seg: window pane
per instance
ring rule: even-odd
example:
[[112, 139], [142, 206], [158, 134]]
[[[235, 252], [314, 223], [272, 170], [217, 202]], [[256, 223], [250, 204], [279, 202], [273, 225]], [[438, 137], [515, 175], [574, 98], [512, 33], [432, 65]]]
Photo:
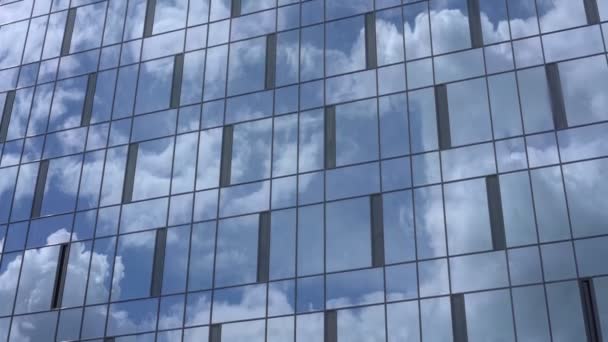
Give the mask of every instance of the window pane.
[[326, 206], [326, 216], [327, 230], [326, 234], [327, 272], [371, 266], [371, 238], [370, 215], [370, 203], [368, 198], [362, 198], [344, 201], [328, 203]]

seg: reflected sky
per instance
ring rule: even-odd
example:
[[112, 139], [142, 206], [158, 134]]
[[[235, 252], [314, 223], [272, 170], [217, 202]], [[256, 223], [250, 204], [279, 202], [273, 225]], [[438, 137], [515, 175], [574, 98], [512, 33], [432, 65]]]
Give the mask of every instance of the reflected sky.
[[[324, 310], [337, 309], [337, 337], [350, 341], [447, 341], [452, 333], [451, 295], [463, 292], [470, 341], [575, 341], [585, 335], [578, 278], [589, 275], [597, 285], [608, 272], [603, 261], [608, 202], [606, 122], [608, 64], [605, 57], [606, 24], [590, 24], [583, 0], [516, 0], [480, 1], [479, 21], [483, 46], [475, 46], [467, 0], [394, 1], [390, 0], [240, 1], [240, 12], [227, 0], [156, 0], [153, 14], [147, 0], [5, 0], [0, 4], [0, 304], [0, 341], [42, 341], [48, 336], [71, 339], [137, 334], [116, 341], [205, 341], [211, 324], [221, 324], [225, 342], [321, 340], [324, 333]], [[382, 197], [382, 267], [371, 268], [376, 239], [369, 196], [378, 194]], [[496, 199], [489, 195], [486, 177], [498, 174], [501, 228], [496, 229]], [[269, 241], [263, 241], [258, 213], [271, 210]], [[270, 282], [256, 279], [267, 247]], [[65, 294], [57, 310], [49, 311], [59, 278]], [[130, 144], [138, 144], [133, 176], [128, 174]], [[151, 297], [151, 283], [161, 271], [161, 297]], [[600, 21], [608, 20], [608, 1], [597, 0]], [[58, 264], [61, 245], [69, 245], [64, 274]], [[446, 83], [447, 103], [442, 103], [433, 86]], [[332, 137], [336, 167], [325, 168]], [[166, 244], [158, 246], [157, 230], [168, 226]], [[335, 127], [328, 123], [325, 105], [335, 107]], [[450, 148], [440, 149], [439, 140], [448, 128]], [[504, 249], [496, 249], [496, 235], [504, 234]], [[379, 68], [368, 68], [370, 53], [375, 55]], [[605, 286], [595, 285], [598, 298], [604, 298]], [[132, 187], [131, 201], [122, 201], [127, 187]], [[277, 46], [270, 46], [267, 35], [275, 33]], [[373, 28], [365, 22], [375, 7]], [[221, 182], [229, 165], [228, 184]], [[447, 107], [447, 126], [440, 108]], [[183, 65], [174, 57], [183, 53]]]

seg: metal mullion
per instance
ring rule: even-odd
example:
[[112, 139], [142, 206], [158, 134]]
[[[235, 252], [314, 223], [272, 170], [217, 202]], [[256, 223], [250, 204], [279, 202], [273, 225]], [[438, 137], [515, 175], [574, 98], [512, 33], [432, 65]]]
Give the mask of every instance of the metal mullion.
[[229, 19], [241, 16], [241, 6], [242, 8], [241, 0], [231, 0], [231, 10], [230, 17]]
[[[266, 36], [266, 47], [265, 70], [265, 90], [270, 90], [276, 88], [276, 64], [277, 42], [277, 33], [271, 33]], [[274, 100], [273, 102], [273, 108], [274, 106]]]
[[579, 284], [581, 303], [586, 333], [588, 342], [601, 342], [602, 340], [601, 324], [600, 319], [593, 279], [590, 278], [579, 279]]
[[[82, 113], [80, 126], [89, 126], [91, 122], [92, 113], [93, 109], [94, 99], [96, 88], [97, 76], [97, 72], [93, 72], [88, 75], [86, 92], [85, 95], [83, 111]], [[87, 130], [87, 137], [88, 135], [88, 128]]]
[[373, 69], [378, 67], [377, 55], [376, 38], [376, 19], [375, 12], [370, 12], [365, 14], [364, 21], [365, 19], [365, 44], [366, 66], [367, 70]]
[[269, 271], [270, 253], [271, 215], [269, 211], [259, 213], [258, 240], [257, 249], [258, 247], [257, 261], [257, 277], [256, 282], [261, 283], [266, 283], [269, 281], [269, 277], [270, 269]]
[[231, 185], [231, 171], [232, 161], [233, 145], [234, 125], [223, 125], [222, 140], [221, 150], [220, 171], [220, 188], [227, 187]]
[[[147, 0], [146, 7], [144, 23], [143, 37], [141, 38], [146, 38], [152, 36], [154, 23], [156, 3], [157, 0]], [[128, 14], [128, 10], [127, 8], [127, 12]]]
[[10, 90], [6, 94], [0, 125], [0, 143], [6, 142], [7, 135], [11, 117], [16, 94], [16, 90]]
[[468, 340], [467, 324], [466, 313], [466, 306], [465, 295], [460, 293], [461, 294], [453, 294], [450, 296], [450, 300], [452, 320], [452, 326], [453, 336], [454, 342], [467, 342]]
[[545, 65], [545, 69], [549, 91], [551, 108], [554, 126], [556, 130], [568, 128], [567, 118], [563, 92], [558, 63], [550, 63]]
[[435, 85], [434, 90], [435, 103], [437, 126], [439, 151], [452, 148], [451, 141], [450, 120], [449, 111], [448, 94], [447, 85], [443, 84]]
[[76, 15], [77, 8], [70, 8], [68, 11], [63, 37], [60, 53], [60, 57], [62, 57], [70, 54], [70, 50], [73, 33], [75, 23]]
[[383, 194], [376, 194], [369, 197], [370, 199], [370, 209], [371, 227], [370, 231], [371, 235], [371, 252], [372, 267], [383, 267], [385, 262], [384, 239], [383, 207]]
[[129, 204], [132, 200], [136, 170], [138, 154], [139, 150], [139, 143], [131, 143], [128, 148], [127, 159], [125, 169], [123, 185], [122, 200], [122, 204]]
[[480, 7], [479, 0], [467, 0], [469, 28], [470, 32], [471, 46], [474, 49], [479, 48], [484, 46], [483, 38], [483, 34], [481, 21], [480, 14]]
[[595, 0], [583, 0], [587, 23], [589, 25], [599, 24], [601, 22], [597, 1]]
[[332, 169], [336, 168], [337, 151], [336, 150], [336, 108], [335, 104], [330, 106], [326, 106], [324, 112], [324, 156], [325, 160], [324, 167], [326, 169]]
[[171, 92], [170, 105], [170, 109], [177, 109], [180, 105], [181, 89], [182, 85], [184, 62], [184, 52], [179, 54], [175, 55], [174, 59], [173, 68], [173, 72]]
[[39, 162], [38, 173], [36, 183], [34, 189], [34, 194], [32, 203], [31, 214], [30, 218], [36, 218], [40, 217], [44, 195], [49, 165], [49, 160], [42, 160]]
[[[324, 342], [338, 342], [338, 331], [337, 333], [338, 318], [337, 316], [338, 314], [337, 310], [329, 310], [324, 312]], [[297, 342], [302, 342], [301, 340]]]
[[70, 251], [70, 246], [69, 242], [64, 244], [60, 245], [60, 250], [58, 256], [57, 265], [53, 290], [52, 294], [51, 309], [57, 309], [61, 308], [64, 288], [68, 266], [69, 255]]
[[493, 250], [497, 251], [506, 249], [506, 238], [504, 224], [504, 219], [503, 215], [500, 185], [500, 181], [497, 175], [493, 175], [485, 177], [485, 181], [489, 215]]
[[167, 238], [167, 228], [156, 229], [155, 245], [153, 257], [152, 278], [151, 276], [150, 297], [158, 297], [161, 295], [163, 279], [166, 248]]

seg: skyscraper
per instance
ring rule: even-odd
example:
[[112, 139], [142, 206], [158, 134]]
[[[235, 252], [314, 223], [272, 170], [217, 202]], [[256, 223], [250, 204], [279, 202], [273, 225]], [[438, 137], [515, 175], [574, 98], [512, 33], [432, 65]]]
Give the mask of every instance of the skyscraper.
[[0, 342], [91, 341], [102, 342], [550, 342], [608, 342], [608, 0], [0, 0]]

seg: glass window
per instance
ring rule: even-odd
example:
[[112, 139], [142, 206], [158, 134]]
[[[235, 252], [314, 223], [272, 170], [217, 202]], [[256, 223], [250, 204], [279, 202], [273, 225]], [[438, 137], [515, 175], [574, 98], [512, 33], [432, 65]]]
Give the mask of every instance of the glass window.
[[267, 291], [265, 283], [241, 287], [229, 288], [215, 291], [213, 302], [213, 306], [212, 323], [240, 320], [246, 320], [265, 316], [266, 306]]
[[221, 220], [218, 225], [217, 249], [215, 273], [215, 286], [226, 286], [256, 282], [257, 269], [258, 227], [259, 219], [258, 214], [236, 218]]
[[336, 128], [336, 165], [339, 166], [378, 159], [378, 129], [377, 104], [376, 100], [368, 100], [342, 105], [336, 106], [335, 112]]
[[397, 94], [379, 98], [380, 141], [382, 158], [384, 158], [408, 154], [410, 149], [409, 144], [409, 126], [407, 110], [407, 98], [406, 94]]
[[504, 287], [509, 285], [507, 266], [505, 255], [502, 251], [488, 253], [476, 254], [450, 258], [450, 268], [452, 292], [458, 293]]
[[422, 152], [437, 149], [438, 147], [437, 124], [437, 118], [435, 104], [435, 99], [433, 89], [428, 88], [409, 93], [409, 106], [410, 122], [412, 135], [411, 139], [412, 143], [412, 153]]
[[409, 302], [401, 302], [387, 305], [387, 321], [388, 341], [392, 342], [396, 341], [411, 342], [416, 342], [420, 341], [420, 324], [418, 302], [416, 301], [411, 301]]
[[143, 232], [143, 233], [124, 235], [119, 237], [114, 268], [114, 277], [112, 283], [112, 301], [115, 301], [149, 296], [153, 269], [153, 259], [156, 237], [156, 231]]
[[525, 245], [537, 242], [537, 236], [532, 197], [529, 174], [526, 172], [499, 175], [500, 187], [500, 194], [507, 245], [512, 246]]
[[407, 261], [415, 259], [415, 239], [414, 226], [413, 203], [412, 191], [403, 191], [401, 192], [387, 193], [383, 195], [383, 210], [384, 245], [385, 259], [385, 263], [393, 263]]
[[48, 131], [52, 131], [80, 126], [87, 85], [87, 77], [80, 77], [63, 80], [57, 82], [50, 113]]
[[449, 288], [448, 269], [448, 263], [446, 259], [437, 259], [418, 263], [419, 281], [419, 289], [420, 297], [436, 296], [441, 295], [448, 294], [450, 290]]
[[[59, 256], [60, 246], [53, 246], [44, 248], [27, 250], [24, 254], [21, 275], [19, 278], [19, 287], [15, 304], [15, 314], [19, 314], [47, 310], [51, 307], [51, 303], [52, 299], [57, 267], [57, 261]], [[17, 258], [13, 260], [19, 260], [22, 258]]]
[[216, 222], [212, 221], [193, 225], [192, 232], [190, 252], [189, 267], [188, 288], [190, 291], [211, 288], [212, 284], [215, 243]]
[[164, 139], [156, 140], [140, 143], [138, 144], [137, 163], [134, 179], [132, 199], [135, 201], [140, 200], [168, 195], [170, 186], [173, 150], [174, 150], [173, 138], [168, 138]]
[[271, 215], [270, 257], [270, 279], [278, 279], [294, 277], [295, 273], [295, 252], [296, 230], [296, 209], [289, 209], [280, 211], [273, 211]]
[[493, 341], [499, 340], [506, 341], [515, 341], [514, 330], [511, 307], [511, 302], [509, 290], [500, 290], [496, 291], [469, 294], [465, 295], [465, 307], [467, 326], [468, 341], [474, 342]]
[[299, 171], [303, 172], [315, 170], [322, 168], [324, 164], [324, 114], [322, 110], [312, 110], [314, 111], [303, 112], [300, 114], [299, 125]]
[[451, 183], [444, 185], [445, 197], [445, 210], [446, 214], [449, 252], [451, 254], [458, 254], [467, 253], [492, 249], [492, 240], [488, 207], [488, 201], [484, 179], [476, 179], [455, 183]]
[[354, 306], [380, 302], [384, 302], [384, 285], [381, 268], [339, 273], [327, 275], [326, 280], [326, 309]]
[[512, 285], [518, 285], [542, 282], [542, 277], [540, 255], [538, 247], [534, 246], [532, 247], [527, 247], [508, 250], [508, 255], [509, 269]]
[[418, 287], [417, 268], [415, 263], [408, 264], [403, 264], [387, 267], [385, 268], [386, 288], [386, 295], [387, 301], [394, 301], [408, 299], [413, 299], [418, 297]]
[[219, 186], [220, 166], [221, 154], [222, 138], [223, 132], [221, 128], [206, 130], [200, 132], [198, 154], [198, 165], [196, 177], [196, 190], [211, 188]]
[[447, 88], [448, 94], [448, 101], [450, 120], [451, 140], [453, 146], [468, 144], [481, 141], [490, 140], [492, 137], [490, 121], [489, 108], [487, 102], [487, 95], [485, 78], [449, 84]]
[[606, 263], [602, 261], [607, 257], [607, 251], [604, 247], [608, 239], [605, 236], [600, 238], [586, 239], [575, 241], [576, 257], [580, 277], [581, 276], [587, 276], [600, 275], [608, 273], [606, 269]]
[[345, 73], [365, 69], [366, 67], [365, 44], [365, 38], [364, 16], [359, 16], [351, 18], [327, 23], [325, 61], [327, 68], [327, 76]]
[[325, 299], [324, 301], [325, 287], [324, 276], [316, 276], [318, 277], [297, 278], [297, 311], [298, 313], [322, 310], [324, 309]]
[[344, 201], [328, 203], [326, 206], [326, 221], [327, 227], [326, 236], [327, 272], [371, 266], [371, 247], [370, 206], [368, 198], [362, 198]]
[[176, 30], [186, 26], [186, 17], [188, 6], [188, 0], [157, 0], [155, 6], [154, 16], [153, 34], [156, 34], [168, 31]]
[[524, 125], [524, 129], [526, 133], [532, 133], [545, 130], [550, 130], [554, 129], [549, 94], [548, 84], [545, 71], [543, 67], [522, 70], [517, 72], [520, 98], [521, 102]]
[[537, 220], [539, 237], [541, 242], [569, 239], [571, 237], [566, 208], [566, 201], [563, 188], [561, 173], [559, 167], [550, 167], [552, 168], [536, 169], [531, 172], [532, 187]]
[[420, 301], [420, 310], [421, 322], [422, 340], [426, 342], [437, 342], [452, 341], [452, 323], [450, 299], [449, 297], [440, 297]]
[[533, 341], [546, 342], [551, 341], [550, 336], [545, 297], [545, 292], [542, 285], [541, 286], [521, 287], [513, 288], [512, 293], [516, 330], [517, 337], [519, 341]]
[[402, 22], [402, 15], [400, 7], [387, 10], [376, 12], [376, 35], [377, 49], [378, 65], [382, 65], [402, 62], [404, 59], [403, 32], [404, 26]]
[[322, 273], [324, 269], [323, 263], [324, 261], [323, 243], [324, 237], [324, 211], [322, 205], [316, 205], [299, 208], [298, 221], [298, 248], [297, 265], [298, 275], [307, 275], [311, 274]]
[[162, 288], [162, 293], [165, 294], [184, 292], [186, 288], [186, 280], [188, 260], [188, 251], [190, 240], [190, 226], [183, 226], [174, 228], [167, 229], [167, 233], [165, 251], [165, 256], [163, 265]]
[[561, 243], [540, 245], [543, 264], [543, 268], [546, 281], [552, 281], [563, 280], [571, 278], [575, 278], [577, 274], [572, 243], [568, 242]]
[[445, 225], [443, 211], [443, 192], [441, 186], [431, 186], [433, 187], [420, 188], [414, 189], [414, 202], [416, 230], [417, 253], [419, 259], [431, 258], [446, 255]]
[[441, 54], [456, 50], [466, 49], [471, 47], [471, 39], [467, 17], [468, 9], [466, 0], [457, 0], [448, 2], [436, 0], [431, 0], [429, 4], [431, 12], [431, 23], [433, 54]]
[[382, 342], [386, 340], [385, 333], [385, 317], [384, 306], [375, 306], [337, 311], [337, 336], [339, 341], [360, 341], [364, 335], [366, 341], [375, 342]]
[[585, 324], [583, 318], [583, 313], [581, 303], [579, 285], [574, 281], [568, 282], [546, 284], [546, 288], [548, 301], [549, 314], [553, 341], [564, 341], [584, 340], [586, 337]]
[[490, 100], [490, 104], [492, 109], [492, 120], [494, 131], [494, 139], [509, 137], [522, 134], [522, 126], [519, 108], [519, 100], [517, 92], [517, 86], [514, 72], [488, 77], [488, 83]]
[[272, 144], [272, 119], [256, 121], [234, 125], [233, 136], [231, 171], [231, 184], [235, 184], [245, 182], [269, 178], [270, 176], [271, 150]]
[[228, 76], [228, 95], [233, 95], [245, 93], [263, 89], [265, 80], [266, 43], [266, 37], [258, 38], [231, 44], [230, 49], [230, 56]]

